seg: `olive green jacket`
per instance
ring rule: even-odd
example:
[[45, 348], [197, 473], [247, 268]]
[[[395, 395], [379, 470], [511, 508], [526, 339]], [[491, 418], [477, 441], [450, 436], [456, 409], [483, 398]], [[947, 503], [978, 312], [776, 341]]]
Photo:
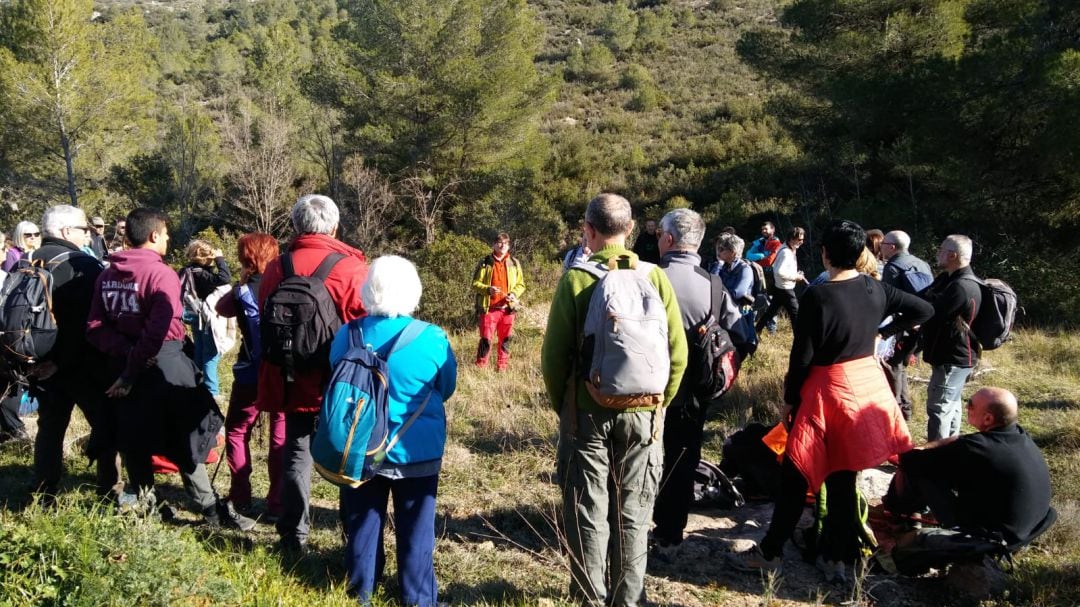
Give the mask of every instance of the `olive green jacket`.
[[[555, 410], [560, 412], [567, 396], [568, 381], [574, 373], [577, 408], [582, 411], [612, 411], [597, 404], [586, 389], [584, 380], [587, 370], [573, 367], [581, 367], [581, 335], [591, 296], [598, 280], [586, 271], [572, 269], [564, 273], [557, 286], [551, 306], [541, 354], [541, 366], [548, 395]], [[678, 389], [688, 361], [688, 347], [676, 295], [665, 273], [657, 266], [649, 275], [650, 282], [655, 286], [667, 312], [670, 359], [670, 375], [664, 393], [664, 406], [670, 404]], [[610, 245], [595, 252], [590, 258], [591, 262], [606, 262], [614, 257], [626, 256], [636, 261], [637, 255], [623, 246]], [[625, 408], [626, 412], [650, 411], [655, 407]]]

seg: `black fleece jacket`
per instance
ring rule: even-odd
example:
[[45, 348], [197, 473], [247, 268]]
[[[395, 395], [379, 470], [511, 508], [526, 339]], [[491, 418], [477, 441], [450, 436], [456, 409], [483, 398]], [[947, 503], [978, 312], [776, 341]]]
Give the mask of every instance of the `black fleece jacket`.
[[68, 375], [78, 367], [101, 357], [87, 342], [85, 335], [87, 320], [96, 281], [103, 269], [101, 262], [84, 252], [74, 244], [66, 240], [46, 236], [40, 249], [33, 251], [32, 259], [47, 262], [64, 253], [72, 253], [67, 261], [49, 267], [53, 277], [53, 310], [57, 326], [57, 341], [46, 358], [58, 366], [60, 375]]
[[977, 313], [982, 301], [981, 290], [970, 267], [963, 267], [950, 274], [946, 272], [939, 274], [923, 296], [934, 306], [934, 316], [921, 328], [924, 361], [932, 365], [948, 365], [973, 368], [979, 360], [980, 352], [977, 341], [969, 328]]

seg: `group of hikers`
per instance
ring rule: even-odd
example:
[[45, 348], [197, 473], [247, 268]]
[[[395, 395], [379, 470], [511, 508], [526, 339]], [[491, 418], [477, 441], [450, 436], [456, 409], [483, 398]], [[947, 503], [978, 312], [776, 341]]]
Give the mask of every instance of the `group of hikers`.
[[[983, 388], [966, 401], [966, 419], [978, 432], [960, 437], [962, 389], [981, 352], [976, 323], [986, 290], [970, 269], [973, 242], [962, 234], [946, 237], [937, 253], [938, 276], [911, 252], [907, 233], [866, 231], [851, 221], [835, 221], [814, 241], [826, 271], [809, 282], [798, 269], [797, 252], [807, 233], [796, 227], [782, 243], [768, 221], [749, 249], [731, 227], [715, 238], [715, 260], [705, 264], [699, 254], [707, 227], [697, 212], [680, 208], [647, 223], [631, 250], [627, 244], [636, 227], [626, 198], [602, 193], [586, 205], [580, 243], [566, 254], [544, 334], [540, 368], [559, 426], [556, 464], [572, 598], [588, 605], [644, 605], [648, 558], [680, 559], [708, 407], [726, 391], [781, 308], [789, 314], [794, 333], [779, 425], [788, 435], [776, 469], [781, 482], [771, 524], [761, 544], [726, 561], [737, 570], [777, 570], [811, 492], [824, 491], [831, 532], [818, 562], [828, 580], [843, 579], [860, 561], [857, 472], [891, 461], [899, 465], [884, 503], [902, 521], [937, 521], [938, 528], [912, 531], [911, 552], [944, 535], [1015, 552], [1053, 523], [1049, 474], [1041, 453], [1017, 422], [1018, 402], [1005, 388]], [[176, 513], [154, 491], [155, 458], [164, 457], [177, 467], [187, 494], [206, 523], [249, 531], [260, 521], [275, 524], [281, 552], [300, 557], [308, 551], [312, 471], [339, 485], [349, 589], [367, 605], [383, 575], [388, 504], [392, 498], [401, 602], [424, 606], [439, 604], [434, 564], [436, 497], [446, 438], [446, 403], [456, 390], [457, 362], [444, 329], [414, 318], [424, 288], [412, 262], [389, 254], [369, 264], [363, 253], [338, 240], [339, 210], [328, 196], [305, 195], [291, 208], [292, 236], [283, 252], [271, 234], [248, 233], [237, 240], [238, 281], [221, 251], [198, 239], [185, 248], [187, 263], [178, 273], [164, 262], [169, 243], [168, 217], [153, 208], [136, 208], [119, 223], [122, 247], [93, 248], [99, 221], [68, 205], [50, 207], [37, 226], [15, 230], [18, 253], [0, 294], [0, 324], [4, 325], [5, 361], [9, 396], [23, 386], [39, 404], [32, 491], [44, 505], [54, 501], [62, 477], [64, 438], [73, 408], [78, 405], [92, 428], [84, 451], [97, 466], [97, 492], [123, 512], [171, 519]], [[500, 232], [472, 276], [480, 338], [474, 364], [485, 369], [495, 348], [497, 373], [509, 368], [514, 319], [527, 287], [508, 234]], [[11, 337], [31, 281], [49, 275], [55, 343], [33, 350]], [[916, 448], [907, 423], [912, 416], [905, 368], [918, 350], [933, 369], [927, 397], [928, 443]], [[269, 423], [268, 490], [263, 508], [252, 499], [250, 439], [263, 412]], [[227, 496], [217, 496], [205, 462], [222, 431], [231, 483]], [[221, 415], [217, 367], [239, 333], [239, 347], [226, 414]], [[905, 544], [899, 543], [885, 566], [903, 570]], [[5, 405], [3, 432], [18, 438]]]

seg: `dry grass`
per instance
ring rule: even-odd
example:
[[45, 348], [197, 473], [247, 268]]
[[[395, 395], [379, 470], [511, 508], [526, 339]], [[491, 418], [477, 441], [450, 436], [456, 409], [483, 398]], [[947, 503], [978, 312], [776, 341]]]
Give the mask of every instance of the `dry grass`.
[[[521, 315], [510, 371], [501, 374], [471, 365], [477, 337], [472, 331], [451, 335], [460, 363], [458, 394], [448, 402], [448, 442], [438, 504], [436, 564], [444, 599], [456, 604], [485, 605], [562, 604], [569, 575], [557, 530], [558, 491], [553, 481], [556, 417], [548, 406], [538, 367], [544, 310], [540, 306]], [[1021, 333], [1013, 343], [987, 356], [985, 370], [967, 387], [966, 394], [984, 385], [1003, 385], [1017, 392], [1023, 404], [1021, 422], [1044, 448], [1051, 466], [1060, 521], [1037, 546], [1020, 556], [1009, 596], [997, 605], [1062, 605], [1080, 602], [1080, 448], [1080, 335], [1029, 330]], [[315, 479], [313, 555], [298, 563], [285, 563], [275, 583], [263, 582], [246, 603], [343, 603], [341, 545], [336, 525], [336, 488]], [[835, 604], [845, 593], [786, 577], [782, 582], [766, 585], [725, 572], [718, 562], [714, 579], [651, 575], [646, 582], [651, 599], [660, 604], [684, 605]], [[725, 436], [751, 419], [775, 420], [791, 334], [782, 320], [780, 333], [765, 337], [758, 354], [744, 369], [736, 389], [711, 413], [706, 432], [705, 457], [716, 460]], [[277, 560], [265, 550], [276, 539], [271, 527], [260, 526], [244, 550], [209, 539], [200, 540], [216, 559], [229, 555], [226, 577], [239, 582]], [[31, 454], [26, 445], [0, 447], [0, 491], [10, 513], [22, 510]], [[912, 434], [923, 435], [926, 416], [919, 410], [925, 398], [924, 384], [915, 383], [912, 390], [918, 406]], [[72, 458], [74, 477], [67, 483], [70, 489], [90, 481], [89, 471]], [[906, 604], [941, 605], [930, 579], [922, 598]], [[160, 478], [172, 499], [183, 500], [176, 478]], [[255, 496], [266, 490], [265, 468], [255, 467]], [[76, 416], [69, 439], [85, 432], [85, 423]], [[228, 475], [224, 469], [217, 479], [218, 491], [227, 491]], [[394, 564], [387, 569], [388, 591], [394, 594]], [[930, 370], [924, 366], [913, 369], [913, 376], [927, 377]], [[256, 451], [265, 452], [265, 442], [256, 440]]]

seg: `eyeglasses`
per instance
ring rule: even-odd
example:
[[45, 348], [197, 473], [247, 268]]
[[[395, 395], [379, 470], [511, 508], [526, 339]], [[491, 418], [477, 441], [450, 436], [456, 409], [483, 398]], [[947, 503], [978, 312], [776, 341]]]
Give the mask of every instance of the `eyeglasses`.
[[23, 234], [23, 236], [27, 238], [33, 238], [40, 237], [42, 233], [38, 232], [28, 232]]

